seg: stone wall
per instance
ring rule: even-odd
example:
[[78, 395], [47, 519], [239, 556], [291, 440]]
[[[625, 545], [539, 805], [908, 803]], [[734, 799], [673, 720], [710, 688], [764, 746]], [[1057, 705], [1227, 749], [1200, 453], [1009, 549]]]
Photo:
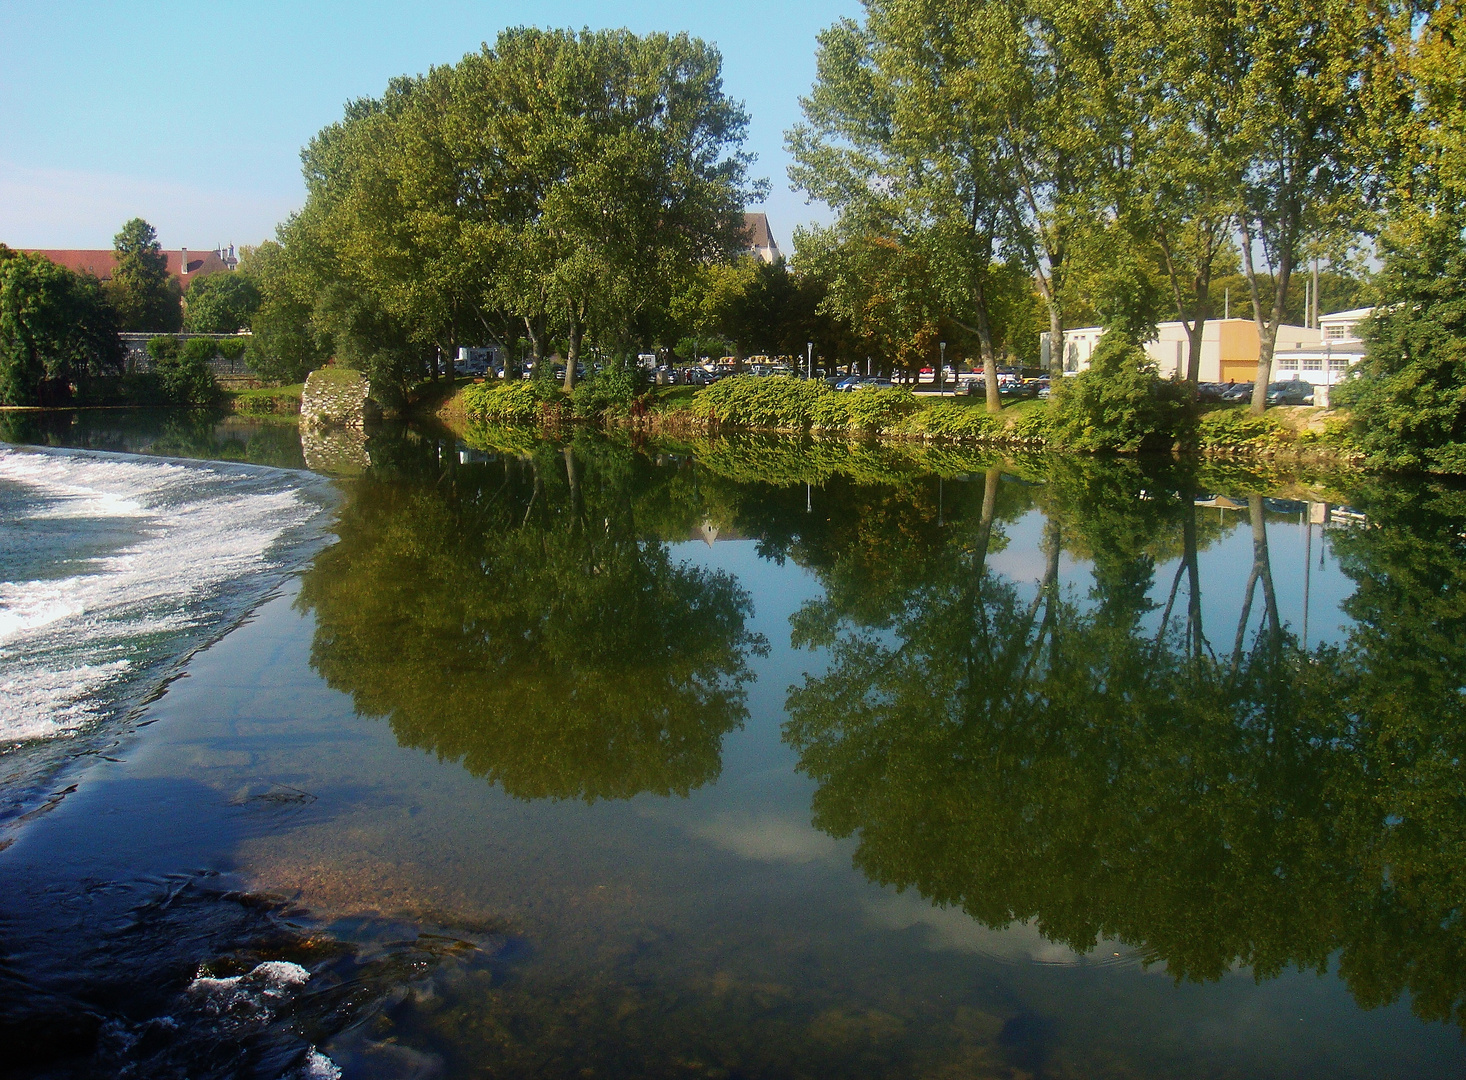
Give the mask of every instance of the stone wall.
[[358, 371], [337, 367], [325, 367], [312, 372], [306, 381], [301, 401], [301, 423], [308, 426], [334, 426], [362, 429], [372, 409], [369, 383]]

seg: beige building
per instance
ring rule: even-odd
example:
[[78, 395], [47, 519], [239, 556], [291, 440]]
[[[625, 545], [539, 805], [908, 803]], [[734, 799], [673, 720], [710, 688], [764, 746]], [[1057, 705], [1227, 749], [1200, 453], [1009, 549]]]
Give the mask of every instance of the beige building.
[[[1260, 346], [1256, 323], [1250, 319], [1233, 318], [1208, 321], [1203, 328], [1199, 376], [1201, 382], [1248, 382], [1255, 380]], [[1146, 345], [1146, 350], [1163, 377], [1186, 376], [1189, 339], [1185, 325], [1178, 321], [1159, 323], [1157, 338]], [[1104, 329], [1099, 326], [1064, 331], [1064, 369], [1067, 374], [1086, 369]], [[1283, 324], [1278, 331], [1275, 353], [1321, 346], [1321, 330]], [[1041, 350], [1046, 362], [1049, 335], [1045, 332], [1041, 337]]]

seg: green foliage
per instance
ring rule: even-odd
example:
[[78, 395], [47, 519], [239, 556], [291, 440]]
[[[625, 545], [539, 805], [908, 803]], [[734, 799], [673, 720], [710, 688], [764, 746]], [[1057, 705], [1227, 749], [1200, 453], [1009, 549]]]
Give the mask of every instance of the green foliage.
[[872, 434], [892, 430], [899, 426], [902, 420], [919, 407], [915, 397], [906, 387], [892, 387], [841, 393], [833, 392], [819, 395], [815, 400], [811, 413], [811, 427], [818, 429]]
[[729, 426], [805, 431], [813, 422], [815, 405], [820, 399], [834, 394], [824, 383], [787, 377], [760, 377], [745, 375], [724, 379], [698, 392], [691, 409], [695, 415]]
[[37, 255], [16, 253], [0, 244], [0, 404], [28, 405], [40, 402], [43, 380], [66, 380], [89, 373], [113, 372], [119, 369], [124, 358], [116, 320], [95, 278], [75, 274]]
[[640, 368], [628, 363], [619, 363], [611, 366], [587, 380], [576, 385], [571, 398], [574, 413], [577, 418], [594, 419], [608, 415], [623, 415], [628, 411], [632, 403], [645, 389], [645, 376]]
[[1418, 28], [1409, 59], [1412, 125], [1390, 191], [1390, 222], [1379, 242], [1384, 264], [1376, 280], [1380, 303], [1365, 334], [1369, 349], [1359, 377], [1346, 387], [1342, 399], [1353, 406], [1357, 438], [1373, 467], [1466, 474], [1466, 244], [1466, 57], [1460, 37], [1463, 6], [1458, 2], [1439, 5]]
[[146, 345], [147, 352], [154, 362], [176, 359], [181, 355], [183, 342], [179, 337], [172, 335], [158, 335], [149, 339]]
[[1019, 411], [1010, 428], [1011, 435], [1019, 441], [1035, 443], [1046, 443], [1053, 439], [1053, 409], [1043, 406], [1039, 406]]
[[108, 301], [117, 313], [122, 330], [134, 332], [175, 332], [182, 328], [181, 294], [177, 282], [167, 273], [166, 258], [160, 247], [154, 228], [144, 220], [136, 218], [127, 222], [113, 240], [117, 262], [110, 279], [104, 287]]
[[[311, 370], [323, 364], [330, 357], [329, 342], [317, 333], [312, 321], [317, 286], [309, 258], [310, 244], [302, 237], [301, 242], [288, 248], [277, 242], [267, 242], [244, 253], [237, 274], [245, 275], [255, 282], [260, 294], [260, 304], [251, 319], [252, 334], [247, 351], [247, 364], [263, 378], [283, 383], [301, 382]], [[287, 235], [299, 234], [299, 228], [287, 225], [283, 231]]]
[[465, 411], [472, 418], [498, 424], [537, 424], [543, 419], [545, 406], [564, 400], [552, 380], [531, 380], [513, 380], [506, 383], [488, 382], [471, 385], [461, 391], [460, 400]]
[[184, 328], [193, 333], [233, 333], [250, 327], [250, 323], [262, 300], [258, 285], [250, 274], [236, 271], [228, 273], [214, 273], [193, 281], [185, 295], [186, 306]]
[[899, 430], [904, 433], [959, 440], [983, 440], [1001, 433], [1005, 424], [1000, 414], [991, 414], [969, 403], [952, 400], [941, 400], [911, 415]]
[[1084, 452], [1129, 452], [1167, 447], [1189, 433], [1190, 414], [1180, 387], [1159, 378], [1144, 349], [1120, 331], [1110, 330], [1103, 335], [1091, 358], [1090, 367], [1078, 375], [1065, 378], [1053, 389], [1051, 438], [1064, 448]]
[[1276, 440], [1284, 431], [1273, 414], [1254, 415], [1244, 406], [1224, 406], [1207, 411], [1200, 416], [1197, 426], [1197, 442], [1203, 448], [1239, 447], [1246, 444]]
[[215, 343], [210, 339], [194, 338], [185, 342], [176, 336], [162, 335], [149, 339], [147, 349], [154, 362], [154, 369], [164, 400], [173, 406], [199, 408], [214, 404], [218, 391], [209, 363], [216, 353]]
[[228, 338], [216, 340], [214, 344], [218, 355], [227, 360], [234, 362], [242, 358], [248, 347], [248, 342], [245, 338], [239, 337], [237, 338]]
[[318, 339], [329, 343], [331, 355], [338, 364], [361, 372], [371, 384], [373, 399], [386, 408], [399, 409], [406, 403], [410, 390], [423, 376], [425, 347], [415, 342], [407, 330], [377, 304], [369, 293], [339, 280], [326, 286], [317, 296], [310, 324]]
[[304, 384], [296, 384], [280, 387], [266, 387], [232, 391], [228, 394], [227, 405], [230, 412], [248, 415], [267, 415], [299, 413]]

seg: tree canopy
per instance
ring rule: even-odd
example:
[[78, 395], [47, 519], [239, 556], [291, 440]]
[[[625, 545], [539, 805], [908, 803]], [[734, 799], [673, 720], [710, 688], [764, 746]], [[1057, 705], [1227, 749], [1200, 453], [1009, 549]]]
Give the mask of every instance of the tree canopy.
[[116, 312], [123, 331], [170, 333], [178, 331], [182, 325], [181, 294], [177, 284], [168, 273], [166, 261], [153, 226], [139, 217], [126, 222], [114, 239], [114, 249], [117, 261], [112, 274], [105, 287], [107, 299]]

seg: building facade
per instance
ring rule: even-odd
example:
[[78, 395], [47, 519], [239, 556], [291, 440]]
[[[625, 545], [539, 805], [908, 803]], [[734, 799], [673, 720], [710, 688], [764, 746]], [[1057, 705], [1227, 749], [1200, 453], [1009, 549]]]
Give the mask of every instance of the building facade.
[[[1255, 320], [1234, 318], [1210, 320], [1203, 327], [1198, 381], [1219, 383], [1251, 381], [1255, 379], [1260, 347], [1260, 340]], [[1159, 324], [1156, 339], [1146, 344], [1146, 352], [1163, 377], [1184, 377], [1187, 370], [1189, 339], [1185, 324], [1177, 320]], [[1064, 369], [1066, 374], [1073, 374], [1086, 369], [1104, 331], [1104, 327], [1086, 327], [1064, 331]], [[1274, 355], [1320, 346], [1322, 340], [1322, 330], [1283, 324], [1278, 331]], [[1041, 349], [1046, 365], [1049, 352], [1049, 333], [1041, 334]]]
[[1316, 386], [1331, 385], [1344, 380], [1353, 366], [1363, 359], [1366, 347], [1358, 332], [1359, 327], [1372, 313], [1373, 308], [1360, 308], [1319, 316], [1321, 342], [1308, 347], [1285, 349], [1280, 342], [1274, 354], [1274, 378], [1279, 381], [1300, 380]]

